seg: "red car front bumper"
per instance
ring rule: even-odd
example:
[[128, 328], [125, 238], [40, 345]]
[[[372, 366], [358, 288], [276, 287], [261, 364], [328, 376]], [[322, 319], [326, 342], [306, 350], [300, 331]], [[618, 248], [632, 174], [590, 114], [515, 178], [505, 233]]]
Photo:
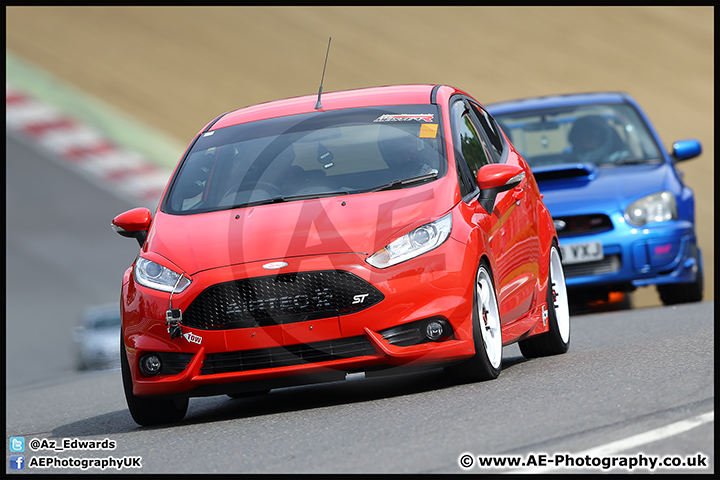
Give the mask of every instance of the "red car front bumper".
[[[385, 270], [374, 269], [366, 264], [362, 254], [345, 254], [284, 259], [289, 265], [282, 272], [345, 271], [363, 279], [384, 295], [384, 300], [358, 312], [326, 318], [270, 326], [216, 330], [182, 327], [182, 336], [171, 340], [165, 322], [169, 294], [139, 286], [130, 273], [123, 287], [123, 338], [133, 380], [133, 393], [138, 396], [177, 395], [198, 396], [295, 384], [344, 378], [345, 373], [392, 366], [438, 365], [460, 361], [474, 354], [472, 327], [473, 282], [476, 271], [475, 253], [469, 252], [467, 246], [450, 238], [434, 251]], [[210, 286], [239, 279], [268, 276], [265, 261], [210, 270], [194, 274], [190, 288], [172, 297], [172, 306], [185, 311], [198, 294]], [[426, 319], [443, 319], [451, 326], [452, 334], [444, 339], [405, 346], [390, 343], [381, 332], [392, 327], [420, 324]], [[139, 371], [138, 363], [142, 355], [156, 351], [170, 359], [182, 358], [182, 364], [169, 374], [146, 376]]]

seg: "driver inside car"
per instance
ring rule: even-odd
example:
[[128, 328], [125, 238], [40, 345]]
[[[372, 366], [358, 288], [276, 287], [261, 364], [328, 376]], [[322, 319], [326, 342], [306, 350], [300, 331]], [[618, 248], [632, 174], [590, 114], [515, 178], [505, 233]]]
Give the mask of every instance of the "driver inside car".
[[437, 174], [438, 170], [433, 163], [437, 163], [437, 154], [422, 141], [418, 138], [418, 134], [413, 135], [400, 128], [384, 127], [379, 130], [378, 141], [378, 146], [385, 162], [393, 173], [396, 180], [402, 180], [428, 174]]
[[604, 163], [614, 163], [621, 160], [630, 153], [618, 133], [601, 117], [596, 115], [590, 115], [576, 120], [569, 133], [568, 140], [572, 147], [572, 151], [581, 162], [597, 164]]

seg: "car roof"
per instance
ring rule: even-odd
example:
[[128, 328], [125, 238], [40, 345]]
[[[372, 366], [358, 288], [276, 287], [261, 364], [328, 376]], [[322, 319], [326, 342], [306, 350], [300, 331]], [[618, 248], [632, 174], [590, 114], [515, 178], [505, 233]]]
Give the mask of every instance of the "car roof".
[[580, 93], [531, 97], [494, 103], [485, 105], [488, 111], [494, 115], [530, 110], [574, 106], [578, 105], [604, 103], [633, 103], [629, 95], [623, 92], [591, 92], [587, 93]]
[[[354, 108], [387, 105], [422, 104], [431, 104], [431, 96], [435, 85], [425, 84], [417, 85], [398, 85], [374, 87], [323, 93], [321, 97], [322, 111], [350, 108]], [[315, 106], [319, 95], [314, 94], [256, 104], [226, 113], [204, 127], [202, 131], [211, 130], [253, 121], [290, 115], [316, 112]]]

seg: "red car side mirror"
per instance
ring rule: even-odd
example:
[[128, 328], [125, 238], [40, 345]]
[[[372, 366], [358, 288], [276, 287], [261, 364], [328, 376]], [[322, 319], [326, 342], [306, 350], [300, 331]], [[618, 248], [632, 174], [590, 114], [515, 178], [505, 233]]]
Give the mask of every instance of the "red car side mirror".
[[111, 226], [116, 232], [122, 236], [136, 239], [141, 247], [144, 243], [151, 223], [152, 217], [150, 210], [144, 207], [139, 207], [120, 214], [112, 220]]
[[492, 212], [496, 197], [498, 193], [509, 190], [518, 186], [525, 177], [525, 172], [521, 167], [516, 165], [496, 164], [489, 164], [479, 168], [476, 180], [480, 190], [480, 195], [478, 201], [488, 214]]

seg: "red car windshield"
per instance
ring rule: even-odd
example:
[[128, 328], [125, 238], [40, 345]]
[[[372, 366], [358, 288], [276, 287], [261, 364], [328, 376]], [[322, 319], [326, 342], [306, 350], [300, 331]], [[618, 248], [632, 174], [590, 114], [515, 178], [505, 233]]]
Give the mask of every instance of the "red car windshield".
[[223, 128], [202, 134], [187, 155], [176, 175], [163, 205], [163, 211], [173, 214], [190, 214], [270, 203], [364, 192], [386, 188], [401, 188], [431, 181], [445, 173], [446, 167], [438, 107], [432, 105], [400, 106], [362, 108], [312, 113], [276, 118]]

